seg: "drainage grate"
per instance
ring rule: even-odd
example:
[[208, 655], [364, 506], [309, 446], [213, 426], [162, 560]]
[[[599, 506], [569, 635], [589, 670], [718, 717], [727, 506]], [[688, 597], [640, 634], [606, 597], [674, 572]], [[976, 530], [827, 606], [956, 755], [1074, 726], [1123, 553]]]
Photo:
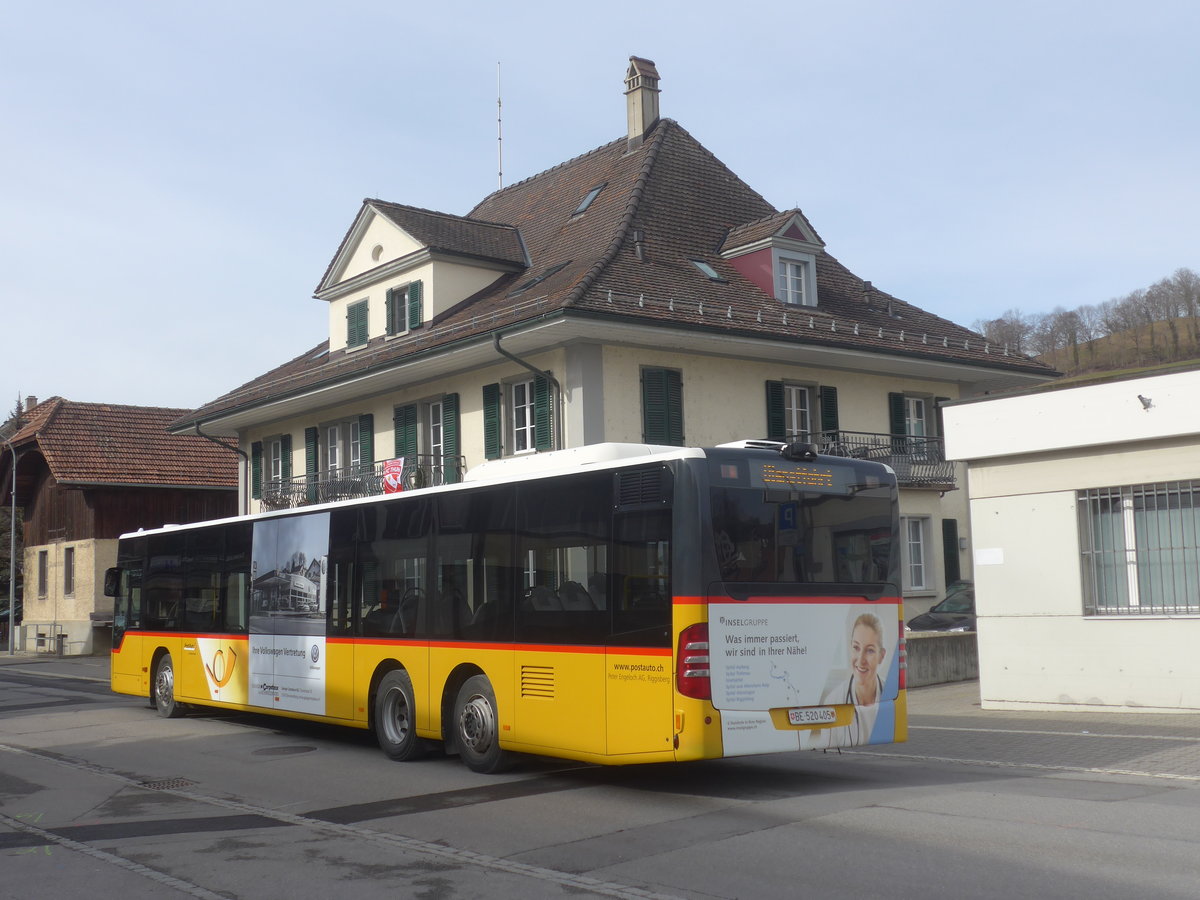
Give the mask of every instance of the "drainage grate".
[[174, 778], [142, 783], [142, 787], [152, 790], [173, 790], [189, 788], [195, 786], [195, 783], [185, 778]]

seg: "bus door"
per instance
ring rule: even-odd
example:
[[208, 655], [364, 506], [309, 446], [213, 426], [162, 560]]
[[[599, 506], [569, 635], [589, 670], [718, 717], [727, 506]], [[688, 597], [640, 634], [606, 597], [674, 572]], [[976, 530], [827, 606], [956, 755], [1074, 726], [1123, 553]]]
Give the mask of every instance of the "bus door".
[[113, 690], [124, 693], [141, 693], [144, 687], [148, 695], [148, 678], [142, 671], [142, 642], [136, 634], [142, 626], [143, 601], [142, 590], [143, 569], [140, 563], [135, 566], [118, 569], [117, 595], [114, 599], [114, 622], [113, 645], [111, 656], [111, 678]]
[[611, 608], [612, 628], [608, 643], [605, 666], [607, 751], [610, 755], [671, 751], [674, 729], [673, 677], [671, 651], [672, 618], [671, 555], [671, 511], [659, 508], [632, 509], [614, 516], [613, 566], [610, 595], [605, 604]]
[[516, 662], [514, 699], [516, 740], [554, 750], [595, 754], [605, 753], [605, 647], [609, 633], [609, 614], [606, 603], [611, 509], [611, 474], [591, 473], [518, 485], [517, 496], [516, 578], [517, 582], [516, 638], [520, 648]]

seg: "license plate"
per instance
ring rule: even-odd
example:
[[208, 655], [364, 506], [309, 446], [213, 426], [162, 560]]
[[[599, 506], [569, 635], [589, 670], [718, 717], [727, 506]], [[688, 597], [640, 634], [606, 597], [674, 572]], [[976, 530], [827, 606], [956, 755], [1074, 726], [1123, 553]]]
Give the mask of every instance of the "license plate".
[[836, 710], [832, 707], [808, 707], [788, 709], [788, 720], [791, 725], [833, 724], [836, 720]]

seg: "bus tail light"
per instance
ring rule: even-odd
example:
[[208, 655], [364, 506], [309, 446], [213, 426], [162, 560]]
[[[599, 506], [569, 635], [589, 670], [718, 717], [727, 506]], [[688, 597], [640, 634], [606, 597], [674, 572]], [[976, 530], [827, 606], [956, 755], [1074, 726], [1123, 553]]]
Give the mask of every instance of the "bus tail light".
[[709, 635], [707, 623], [700, 623], [684, 629], [680, 634], [676, 678], [679, 692], [685, 696], [697, 699], [711, 700], [711, 676], [709, 646]]
[[897, 658], [898, 662], [898, 690], [906, 690], [907, 673], [907, 649], [906, 640], [903, 632], [904, 626], [901, 622], [900, 630], [899, 641], [897, 650], [898, 654]]

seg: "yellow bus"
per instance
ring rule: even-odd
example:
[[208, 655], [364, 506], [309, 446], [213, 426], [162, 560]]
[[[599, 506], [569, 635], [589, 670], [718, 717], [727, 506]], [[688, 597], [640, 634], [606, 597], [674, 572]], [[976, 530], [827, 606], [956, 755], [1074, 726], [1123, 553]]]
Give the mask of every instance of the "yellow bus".
[[707, 449], [604, 444], [482, 464], [460, 484], [124, 535], [105, 589], [115, 600], [111, 689], [147, 698], [162, 716], [176, 717], [195, 705], [265, 713], [371, 729], [390, 758], [411, 761], [437, 742], [476, 772], [498, 772], [518, 752], [607, 764], [677, 761], [905, 740], [907, 733], [896, 482], [891, 469], [871, 461], [818, 456], [813, 445], [740, 442]]

